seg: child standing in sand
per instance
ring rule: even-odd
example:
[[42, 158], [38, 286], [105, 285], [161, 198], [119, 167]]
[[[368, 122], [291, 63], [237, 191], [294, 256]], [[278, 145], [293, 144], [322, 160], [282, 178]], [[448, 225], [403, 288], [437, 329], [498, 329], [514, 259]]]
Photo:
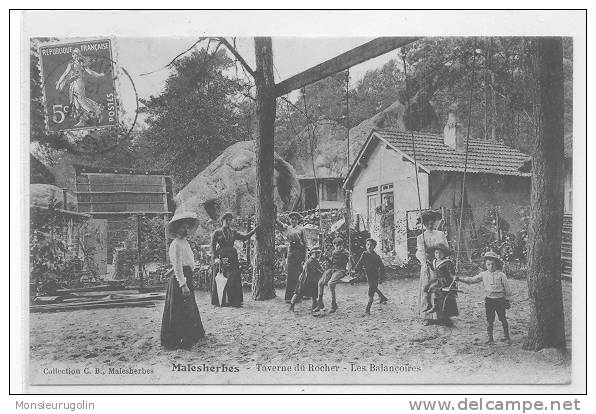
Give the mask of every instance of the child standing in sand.
[[378, 288], [378, 284], [385, 278], [385, 268], [381, 259], [375, 250], [377, 244], [376, 240], [370, 238], [366, 240], [366, 249], [362, 254], [355, 268], [356, 271], [363, 271], [366, 275], [369, 287], [368, 292], [368, 302], [365, 311], [365, 315], [370, 315], [370, 311], [374, 298], [376, 292], [380, 298], [380, 303], [382, 304], [387, 302], [387, 298]]
[[510, 341], [508, 322], [506, 318], [506, 309], [510, 309], [510, 301], [512, 296], [512, 292], [506, 276], [502, 270], [502, 261], [496, 253], [489, 251], [484, 256], [486, 271], [482, 272], [475, 276], [466, 278], [457, 278], [455, 279], [467, 284], [477, 283], [482, 281], [485, 289], [485, 305], [487, 324], [488, 343], [493, 343], [493, 326], [496, 313], [502, 325], [504, 334], [503, 341]]

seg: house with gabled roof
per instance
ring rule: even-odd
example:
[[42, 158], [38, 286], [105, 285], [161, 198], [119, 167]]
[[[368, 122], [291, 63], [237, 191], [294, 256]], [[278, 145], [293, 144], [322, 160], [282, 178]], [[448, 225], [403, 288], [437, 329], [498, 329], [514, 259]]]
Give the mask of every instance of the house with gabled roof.
[[[412, 253], [412, 245], [408, 246], [408, 231], [419, 227], [419, 204], [424, 209], [444, 209], [452, 212], [461, 207], [462, 182], [464, 167], [467, 158], [466, 180], [464, 202], [464, 230], [466, 222], [471, 226], [483, 220], [490, 209], [497, 207], [500, 219], [507, 222], [510, 232], [516, 232], [521, 227], [520, 210], [530, 205], [530, 173], [521, 169], [529, 156], [499, 141], [471, 138], [467, 146], [463, 128], [454, 113], [450, 113], [442, 135], [424, 132], [410, 132], [394, 129], [373, 129], [350, 168], [344, 183], [344, 189], [351, 191], [351, 205], [359, 224], [371, 232], [371, 236], [379, 241], [380, 252], [384, 256], [393, 256], [395, 262], [404, 264]], [[454, 226], [460, 217], [454, 217], [450, 222], [451, 229], [447, 229], [450, 242], [456, 244]]]

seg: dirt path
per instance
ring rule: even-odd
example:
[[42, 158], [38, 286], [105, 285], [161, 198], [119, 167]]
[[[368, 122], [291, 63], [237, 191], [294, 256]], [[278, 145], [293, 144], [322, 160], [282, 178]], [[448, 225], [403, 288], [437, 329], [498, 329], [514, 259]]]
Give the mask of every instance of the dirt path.
[[[309, 300], [297, 305], [295, 313], [288, 312], [281, 291], [275, 300], [255, 303], [247, 292], [243, 309], [213, 308], [205, 291], [196, 294], [207, 336], [190, 351], [164, 351], [159, 346], [159, 334], [163, 301], [154, 308], [88, 310], [30, 315], [30, 365], [31, 380], [33, 384], [119, 383], [197, 384], [220, 383], [361, 383], [379, 384], [428, 383], [512, 383], [527, 384], [546, 383], [563, 384], [570, 380], [570, 363], [549, 352], [528, 352], [521, 349], [529, 312], [525, 281], [511, 280], [517, 296], [508, 314], [511, 327], [512, 342], [485, 346], [486, 334], [482, 288], [478, 285], [467, 286], [458, 301], [461, 316], [454, 319], [455, 328], [425, 327], [414, 317], [418, 279], [403, 279], [386, 282], [379, 287], [391, 299], [387, 305], [374, 304], [371, 316], [363, 317], [367, 288], [365, 284], [338, 286], [339, 312], [316, 318], [309, 314]], [[571, 283], [564, 282], [564, 289], [567, 335], [571, 338]], [[495, 338], [501, 337], [500, 324], [495, 324]]]

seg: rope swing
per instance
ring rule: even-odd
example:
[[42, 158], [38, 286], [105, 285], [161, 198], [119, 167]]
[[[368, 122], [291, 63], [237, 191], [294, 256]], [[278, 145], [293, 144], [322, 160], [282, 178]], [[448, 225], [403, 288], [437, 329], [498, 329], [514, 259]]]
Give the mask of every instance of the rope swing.
[[473, 92], [473, 87], [475, 80], [476, 47], [476, 41], [475, 39], [473, 49], [472, 72], [472, 80], [470, 85], [470, 89], [468, 113], [468, 122], [466, 139], [465, 156], [464, 169], [462, 179], [461, 193], [460, 210], [460, 219], [458, 225], [457, 251], [456, 254], [456, 272], [459, 271], [459, 262], [461, 239], [461, 230], [463, 223], [463, 221], [466, 176], [468, 163], [469, 145], [469, 141], [471, 126], [471, 116]]
[[[465, 194], [465, 188], [469, 155], [469, 142], [471, 127], [471, 117], [473, 94], [473, 89], [475, 80], [476, 64], [476, 40], [473, 49], [473, 56], [471, 72], [472, 78], [470, 85], [470, 89], [468, 111], [468, 124], [467, 128], [464, 167], [462, 178], [460, 209], [460, 219], [458, 224], [457, 239], [456, 264], [456, 273], [459, 269], [459, 261], [461, 241], [461, 233], [463, 222], [463, 218]], [[422, 210], [417, 160], [415, 141], [414, 135], [412, 130], [407, 124], [406, 129], [410, 131], [412, 149], [416, 178], [416, 185], [418, 198], [419, 214], [421, 219]], [[410, 112], [410, 101], [408, 83], [408, 77], [406, 61], [406, 52], [402, 48], [401, 55], [403, 64], [405, 81], [406, 108], [408, 115]], [[426, 256], [426, 243], [424, 239], [424, 228], [422, 231], [425, 253]]]
[[[345, 84], [346, 118], [346, 131], [347, 145], [346, 164], [348, 170], [350, 167], [350, 124], [349, 101], [349, 79], [350, 73], [348, 68], [345, 73]], [[346, 203], [346, 215], [345, 220], [347, 225], [347, 229], [348, 249], [350, 261], [352, 261], [352, 254], [351, 231], [351, 192], [346, 189], [344, 195]]]

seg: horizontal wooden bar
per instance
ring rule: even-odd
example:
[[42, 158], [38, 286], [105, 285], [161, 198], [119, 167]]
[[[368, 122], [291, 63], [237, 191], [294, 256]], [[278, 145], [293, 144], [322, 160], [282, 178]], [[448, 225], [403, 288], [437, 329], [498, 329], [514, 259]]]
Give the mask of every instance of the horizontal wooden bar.
[[163, 192], [143, 191], [136, 191], [123, 190], [119, 191], [77, 191], [73, 193], [78, 194], [88, 195], [101, 194], [134, 194], [153, 195], [153, 194], [157, 195], [161, 195], [168, 194], [167, 192]]
[[282, 96], [294, 90], [302, 88], [317, 81], [368, 60], [409, 44], [419, 39], [419, 37], [380, 37], [373, 40], [308, 69], [281, 82], [275, 85], [275, 97]]

